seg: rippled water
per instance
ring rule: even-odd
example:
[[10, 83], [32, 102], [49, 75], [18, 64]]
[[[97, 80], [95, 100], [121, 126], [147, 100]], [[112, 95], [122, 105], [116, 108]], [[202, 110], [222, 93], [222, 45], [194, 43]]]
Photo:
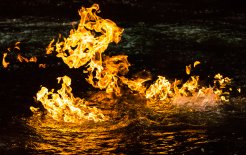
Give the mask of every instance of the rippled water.
[[[125, 29], [122, 41], [119, 45], [112, 45], [106, 53], [110, 55], [121, 54], [127, 54], [132, 64], [130, 74], [144, 69], [151, 70], [154, 76], [158, 74], [172, 78], [177, 76], [185, 78], [184, 66], [197, 60], [203, 62], [197, 73], [202, 77], [203, 83], [207, 82], [205, 77], [210, 76], [217, 72], [223, 73], [233, 78], [235, 82], [233, 86], [242, 88], [242, 94], [232, 94], [231, 102], [205, 108], [186, 106], [177, 107], [170, 105], [156, 106], [148, 106], [148, 102], [133, 94], [127, 94], [120, 98], [102, 100], [98, 105], [112, 118], [105, 122], [96, 123], [88, 121], [79, 125], [59, 123], [48, 118], [32, 116], [28, 106], [36, 105], [33, 98], [41, 85], [53, 87], [56, 82], [56, 77], [66, 74], [71, 74], [74, 83], [73, 90], [77, 96], [82, 96], [89, 88], [83, 89], [82, 84], [83, 75], [79, 71], [71, 70], [61, 65], [59, 60], [47, 59], [41, 60], [49, 62], [46, 70], [39, 69], [34, 65], [23, 65], [16, 62], [8, 71], [1, 68], [0, 83], [1, 111], [0, 124], [0, 154], [50, 154], [54, 153], [83, 154], [211, 154], [245, 154], [246, 138], [246, 128], [245, 67], [245, 61], [241, 55], [245, 50], [246, 36], [244, 23], [234, 23], [232, 18], [215, 21], [206, 21], [198, 20], [181, 23], [146, 23], [142, 22], [126, 24], [120, 23]], [[39, 18], [30, 17], [23, 19], [0, 19], [0, 39], [2, 51], [11, 44], [17, 41], [23, 42], [23, 47], [26, 51], [26, 56], [31, 55], [42, 57], [43, 50], [50, 40], [59, 33], [66, 35], [71, 27], [77, 24], [77, 21], [56, 20], [49, 18]], [[90, 100], [96, 99], [99, 92], [93, 90], [91, 94], [95, 95]]]
[[129, 154], [135, 153], [152, 154], [193, 153], [202, 153], [217, 150], [209, 150], [205, 147], [211, 143], [217, 143], [222, 139], [210, 139], [209, 134], [209, 126], [219, 126], [219, 124], [224, 122], [225, 116], [222, 111], [222, 107], [211, 107], [205, 111], [201, 111], [189, 106], [185, 108], [181, 107], [163, 106], [157, 113], [156, 109], [148, 108], [144, 102], [139, 102], [139, 100], [131, 97], [131, 100], [124, 99], [116, 104], [122, 107], [116, 107], [110, 112], [115, 114], [110, 120], [102, 123], [86, 122], [80, 125], [58, 123], [48, 119], [43, 118], [43, 120], [38, 117], [32, 118], [28, 120], [30, 125], [29, 129], [32, 128], [34, 134], [32, 138], [28, 139], [28, 145], [34, 151], [31, 153], [61, 153], [90, 154], [116, 154], [120, 153]]

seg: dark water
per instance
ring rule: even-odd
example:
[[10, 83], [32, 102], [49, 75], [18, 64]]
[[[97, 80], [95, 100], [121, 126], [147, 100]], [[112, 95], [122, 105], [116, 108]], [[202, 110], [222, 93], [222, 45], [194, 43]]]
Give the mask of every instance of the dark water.
[[116, 101], [116, 106], [108, 105], [108, 109], [115, 114], [109, 121], [101, 123], [87, 122], [79, 125], [59, 123], [52, 120], [47, 120], [33, 117], [28, 107], [38, 105], [33, 98], [42, 85], [51, 88], [56, 87], [56, 77], [66, 75], [72, 76], [72, 86], [75, 96], [81, 96], [90, 90], [95, 96], [98, 92], [91, 88], [84, 80], [81, 70], [70, 70], [58, 59], [54, 57], [44, 57], [44, 50], [50, 41], [60, 33], [66, 35], [72, 27], [76, 27], [77, 21], [72, 21], [47, 17], [26, 17], [15, 19], [0, 19], [0, 43], [2, 52], [17, 41], [21, 41], [21, 49], [25, 56], [37, 56], [40, 63], [47, 63], [47, 69], [41, 69], [35, 64], [21, 64], [14, 61], [8, 69], [1, 68], [0, 81], [0, 95], [1, 101], [0, 116], [0, 154], [50, 154], [54, 153], [81, 154], [202, 154], [228, 154], [232, 155], [246, 154], [246, 112], [245, 83], [246, 78], [245, 59], [243, 55], [246, 51], [246, 31], [245, 15], [241, 14], [232, 15], [215, 19], [197, 19], [187, 21], [154, 23], [140, 22], [119, 23], [118, 25], [125, 28], [122, 40], [118, 45], [111, 45], [105, 53], [109, 55], [128, 54], [131, 65], [129, 74], [131, 75], [144, 69], [152, 72], [153, 76], [162, 75], [171, 79], [178, 78], [183, 79], [187, 78], [184, 71], [185, 65], [192, 63], [197, 60], [201, 61], [201, 66], [193, 73], [200, 75], [203, 84], [207, 84], [209, 80], [208, 76], [212, 76], [219, 72], [234, 79], [233, 87], [242, 89], [242, 94], [232, 93], [230, 102], [203, 110], [198, 108], [186, 107], [175, 108], [171, 106], [165, 106], [158, 109], [146, 106], [147, 102], [135, 96], [127, 94]]

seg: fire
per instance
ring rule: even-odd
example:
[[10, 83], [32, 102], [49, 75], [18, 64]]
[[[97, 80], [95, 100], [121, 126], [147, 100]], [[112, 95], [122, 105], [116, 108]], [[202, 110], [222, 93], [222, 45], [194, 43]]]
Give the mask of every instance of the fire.
[[[231, 84], [231, 79], [227, 77], [224, 78], [221, 74], [217, 74], [214, 78], [214, 86], [210, 87], [201, 87], [199, 84], [199, 76], [192, 76], [189, 80], [182, 84], [180, 80], [176, 80], [172, 83], [164, 77], [163, 76], [159, 76], [157, 80], [146, 90], [146, 94], [145, 95], [147, 99], [154, 100], [155, 102], [159, 100], [159, 101], [163, 101], [166, 103], [178, 103], [177, 99], [181, 100], [181, 98], [189, 98], [189, 101], [192, 102], [199, 100], [204, 97], [204, 101], [209, 102], [215, 103], [221, 101], [219, 100], [226, 101], [230, 101], [226, 98], [229, 94], [229, 92], [225, 92], [223, 89], [227, 87], [227, 86]], [[186, 65], [186, 72], [190, 73], [191, 64], [187, 67]], [[199, 62], [200, 65], [200, 61], [195, 61], [194, 65]], [[210, 100], [206, 100], [206, 95], [208, 96], [207, 99], [210, 98]], [[198, 102], [199, 104], [202, 102]]]
[[7, 53], [4, 53], [3, 55], [2, 64], [4, 68], [7, 68], [10, 63], [9, 62], [5, 62], [7, 61], [5, 60], [7, 55]]
[[[127, 56], [121, 55], [122, 56], [106, 57], [102, 65], [101, 66], [99, 61], [97, 65], [97, 62], [93, 61], [92, 60], [90, 64], [89, 62], [89, 67], [87, 71], [89, 72], [87, 72], [89, 75], [87, 79], [86, 79], [90, 84], [96, 88], [104, 89], [105, 87], [107, 93], [112, 93], [113, 91], [116, 95], [120, 95], [120, 89], [118, 85], [119, 81], [119, 79], [118, 74], [123, 75], [125, 75], [128, 71], [129, 64], [127, 60]], [[95, 74], [95, 76], [92, 75]]]
[[117, 95], [121, 93], [118, 85], [119, 77], [118, 79], [117, 74], [125, 75], [128, 71], [128, 67], [130, 66], [127, 60], [127, 56], [115, 56], [110, 58], [108, 57], [103, 57], [102, 54], [108, 47], [109, 43], [113, 42], [118, 43], [120, 40], [123, 29], [118, 27], [114, 22], [108, 19], [103, 19], [95, 14], [99, 11], [99, 4], [95, 4], [88, 8], [81, 7], [83, 8], [79, 12], [81, 19], [77, 29], [78, 30], [72, 29], [68, 38], [64, 38], [64, 41], [58, 41], [55, 46], [55, 48], [51, 45], [55, 42], [52, 40], [46, 50], [47, 50], [46, 54], [50, 54], [55, 50], [58, 54], [55, 56], [62, 58], [64, 62], [71, 68], [78, 68], [85, 65], [87, 66], [87, 70], [84, 72], [89, 74], [88, 75], [87, 81], [96, 88], [105, 89], [109, 93], [115, 91]]
[[39, 64], [39, 68], [46, 68], [46, 64]]
[[136, 77], [138, 78], [134, 79], [131, 80], [124, 77], [121, 77], [122, 82], [127, 85], [130, 90], [135, 91], [141, 94], [145, 94], [146, 90], [146, 88], [144, 84], [146, 82], [152, 79], [150, 77], [144, 78]]
[[14, 49], [16, 49], [20, 51], [20, 46], [19, 48], [20, 42], [16, 42], [15, 45]]
[[[68, 37], [60, 41], [61, 37], [59, 39], [55, 44], [54, 38], [50, 43], [46, 49], [46, 54], [51, 54], [52, 52], [56, 52], [56, 56], [60, 58], [71, 68], [85, 67], [84, 73], [88, 75], [86, 79], [89, 84], [96, 88], [103, 89], [109, 94], [114, 94], [118, 97], [122, 96], [123, 92], [122, 88], [128, 87], [131, 93], [136, 93], [145, 98], [149, 102], [156, 104], [161, 103], [176, 105], [182, 105], [185, 103], [194, 103], [204, 105], [213, 105], [220, 101], [227, 101], [228, 92], [223, 91], [231, 82], [232, 80], [219, 74], [215, 75], [214, 86], [206, 87], [199, 86], [199, 76], [191, 76], [189, 80], [183, 83], [181, 80], [175, 80], [172, 82], [163, 76], [158, 76], [158, 79], [152, 84], [149, 85], [145, 83], [151, 80], [150, 76], [144, 77], [139, 76], [129, 79], [125, 77], [129, 70], [130, 63], [128, 61], [126, 55], [120, 55], [111, 57], [103, 55], [103, 53], [111, 42], [119, 43], [123, 29], [118, 27], [114, 22], [108, 19], [103, 19], [96, 14], [99, 12], [99, 4], [95, 4], [88, 8], [81, 7], [83, 8], [79, 12], [81, 19], [77, 29], [72, 29]], [[81, 123], [87, 120], [91, 120], [95, 122], [100, 122], [108, 119], [103, 113], [102, 111], [95, 107], [90, 107], [85, 99], [77, 98], [72, 95], [71, 80], [68, 76], [58, 77], [58, 83], [62, 82], [62, 88], [56, 92], [53, 90], [49, 91], [46, 87], [42, 87], [40, 91], [37, 94], [37, 100], [41, 102], [43, 106], [47, 111], [47, 115], [55, 120], [60, 121], [74, 123]], [[191, 65], [186, 66], [186, 73], [190, 76], [192, 64]], [[33, 107], [30, 108], [34, 113], [39, 114], [41, 111]], [[193, 65], [194, 68], [201, 63], [199, 61], [195, 61]], [[19, 60], [26, 61], [31, 61], [20, 56]], [[39, 67], [46, 67], [40, 64]]]
[[17, 60], [20, 62], [27, 62], [25, 63], [32, 62], [37, 62], [37, 58], [36, 57], [32, 57], [29, 59], [24, 57], [19, 54], [18, 53]]
[[[191, 71], [192, 64], [191, 66], [191, 64], [187, 66], [186, 67], [186, 74], [189, 75], [190, 75]], [[199, 62], [201, 61], [195, 61], [193, 65], [194, 68], [201, 63]]]
[[[63, 76], [65, 77], [61, 77], [57, 78], [59, 84], [62, 80], [62, 88], [57, 91], [57, 93], [52, 92], [55, 90], [48, 91], [47, 87], [42, 87], [40, 91], [37, 94], [37, 100], [41, 102], [44, 107], [47, 111], [47, 116], [52, 118], [57, 121], [62, 121], [72, 123], [76, 123], [80, 124], [87, 120], [91, 120], [95, 122], [100, 122], [106, 120], [106, 118], [102, 113], [100, 110], [95, 107], [92, 108], [86, 105], [87, 103], [88, 102], [83, 99], [77, 98], [73, 96], [72, 92], [72, 88], [70, 87], [71, 83], [71, 79], [67, 76]], [[32, 112], [37, 113], [38, 113], [38, 109], [31, 107]]]
[[[130, 65], [127, 60], [127, 56], [123, 55], [110, 57], [103, 56], [102, 54], [107, 48], [109, 43], [113, 42], [118, 43], [120, 39], [123, 29], [118, 27], [115, 23], [110, 20], [101, 18], [95, 14], [99, 11], [99, 6], [95, 4], [90, 8], [82, 8], [79, 12], [81, 19], [77, 29], [78, 30], [72, 29], [68, 38], [65, 37], [63, 41], [59, 41], [53, 46], [54, 40], [52, 40], [46, 49], [46, 54], [50, 54], [55, 51], [58, 52], [56, 56], [62, 58], [65, 64], [66, 64], [71, 68], [78, 68], [86, 65], [86, 70], [83, 72], [88, 74], [88, 78], [86, 79], [94, 88], [105, 89], [107, 93], [113, 93], [117, 95], [121, 94], [119, 83], [120, 83], [120, 77], [126, 74]], [[47, 88], [43, 87], [41, 89], [37, 94], [37, 100], [41, 102], [52, 118], [58, 121], [62, 121], [76, 123], [82, 120], [92, 120], [96, 122], [107, 120], [106, 118], [99, 109], [86, 106], [86, 102], [84, 99], [74, 98], [70, 88], [71, 79], [66, 76], [57, 79], [63, 80], [62, 88], [55, 93], [53, 91], [49, 92]], [[40, 111], [35, 109], [31, 111]]]
[[230, 100], [226, 99], [226, 95], [227, 97], [230, 93], [227, 91], [221, 91], [227, 87], [227, 85], [231, 84], [231, 79], [227, 77], [222, 77], [224, 76], [220, 74], [216, 74], [214, 77], [215, 78], [214, 83], [214, 88], [215, 86], [214, 90], [215, 94], [218, 94], [216, 95], [220, 96], [221, 100], [224, 101], [228, 101]]
[[198, 65], [201, 64], [200, 61], [195, 61], [193, 66], [194, 68]]
[[[120, 41], [120, 37], [124, 29], [118, 27], [114, 22], [108, 19], [103, 19], [95, 14], [99, 11], [99, 5], [95, 3], [92, 7], [88, 8], [83, 7], [79, 12], [81, 19], [77, 29], [78, 30], [72, 29], [68, 38], [64, 38], [64, 41], [58, 41], [55, 46], [56, 47], [57, 57], [62, 58], [64, 62], [71, 68], [78, 68], [88, 63], [93, 63], [88, 66], [93, 66], [96, 62], [102, 67], [102, 54], [107, 48], [109, 43], [113, 42], [117, 43]], [[46, 53], [49, 54], [55, 49], [51, 44], [55, 41], [53, 40], [48, 47]]]
[[186, 67], [186, 74], [189, 75], [191, 70], [191, 65], [187, 66]]
[[[37, 57], [32, 57], [29, 59], [23, 56], [19, 53], [18, 53], [16, 59], [18, 61], [22, 63], [25, 62], [27, 63], [32, 62], [36, 63], [37, 61]], [[3, 67], [6, 68], [9, 66], [10, 62], [6, 62], [6, 60], [5, 60], [8, 54], [9, 53], [3, 53], [3, 57], [2, 62]], [[20, 52], [20, 42], [16, 42], [14, 48], [13, 46], [14, 51], [13, 52]], [[12, 51], [11, 48], [8, 48], [7, 50], [11, 55], [12, 53]]]

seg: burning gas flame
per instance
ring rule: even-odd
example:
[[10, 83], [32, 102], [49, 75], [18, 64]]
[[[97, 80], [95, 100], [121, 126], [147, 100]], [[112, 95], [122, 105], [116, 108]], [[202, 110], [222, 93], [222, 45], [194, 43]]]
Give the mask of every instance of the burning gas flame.
[[188, 96], [194, 103], [194, 98], [199, 99], [206, 97], [206, 95], [214, 97], [210, 98], [212, 100], [207, 100], [207, 102], [211, 102], [215, 103], [221, 100], [224, 101], [228, 101], [226, 98], [226, 94], [228, 94], [228, 92], [223, 92], [222, 88], [226, 87], [224, 86], [230, 84], [231, 80], [227, 76], [226, 78], [220, 77], [220, 79], [216, 79], [214, 80], [219, 82], [219, 86], [215, 85], [212, 87], [207, 87], [209, 88], [199, 86], [199, 76], [191, 76], [191, 77], [188, 81], [183, 84], [182, 85], [180, 80], [176, 80], [172, 83], [165, 78], [166, 77], [159, 76], [155, 83], [150, 86], [147, 90], [145, 95], [147, 99], [150, 99], [155, 101], [155, 102], [159, 100], [168, 103], [172, 102], [173, 103], [177, 103], [177, 98], [183, 97], [187, 98]]
[[193, 65], [194, 69], [197, 65], [201, 64], [200, 61], [195, 61]]
[[[102, 65], [102, 54], [107, 48], [109, 43], [113, 42], [117, 43], [120, 41], [120, 37], [124, 29], [118, 27], [114, 22], [108, 19], [103, 19], [95, 14], [99, 11], [99, 5], [94, 3], [91, 8], [86, 8], [82, 7], [82, 8], [79, 12], [81, 19], [77, 29], [78, 30], [72, 29], [68, 38], [64, 38], [64, 41], [57, 42], [55, 46], [56, 46], [57, 57], [61, 57], [66, 64], [71, 68], [78, 68], [88, 63], [92, 63], [89, 67], [96, 63], [94, 61], [98, 62], [101, 67]], [[47, 54], [50, 54], [54, 49], [53, 45], [54, 39], [47, 48]]]
[[4, 68], [7, 68], [10, 63], [5, 60], [7, 55], [7, 53], [3, 53], [3, 55], [2, 64]]
[[[156, 101], [158, 100], [163, 101], [166, 103], [178, 103], [177, 99], [181, 100], [181, 98], [185, 98], [189, 97], [190, 98], [190, 102], [194, 102], [201, 99], [202, 98], [208, 102], [215, 103], [221, 101], [228, 101], [227, 97], [229, 94], [229, 92], [225, 92], [223, 89], [227, 87], [227, 86], [231, 84], [231, 79], [227, 77], [224, 78], [221, 74], [218, 74], [214, 76], [214, 85], [211, 87], [201, 87], [199, 84], [199, 76], [191, 76], [189, 80], [182, 84], [181, 80], [176, 80], [172, 83], [164, 77], [163, 76], [159, 76], [155, 83], [151, 85], [150, 86], [146, 91], [146, 98], [149, 99]], [[186, 73], [189, 75], [191, 71], [191, 65], [187, 65], [189, 66], [186, 66]], [[195, 61], [193, 66], [196, 67], [196, 66], [201, 63], [199, 61]], [[205, 98], [207, 94], [208, 98]], [[210, 100], [206, 99], [210, 98]]]
[[32, 62], [37, 62], [37, 58], [36, 57], [32, 57], [29, 59], [24, 57], [19, 54], [18, 53], [17, 60], [20, 62], [27, 62], [25, 63]]
[[[19, 53], [18, 54], [16, 58], [16, 60], [22, 63], [24, 62], [27, 63], [32, 62], [36, 63], [37, 61], [37, 57], [33, 57], [29, 58], [29, 59], [23, 56]], [[14, 48], [13, 47], [14, 51], [11, 50], [11, 48], [9, 48], [6, 50], [10, 53], [9, 54], [12, 54], [14, 52], [20, 52], [20, 42], [16, 42]], [[5, 60], [8, 54], [8, 53], [3, 53], [3, 57], [2, 62], [3, 67], [6, 68], [10, 65], [10, 62], [6, 62], [6, 60]]]
[[46, 68], [46, 64], [39, 64], [39, 68]]
[[78, 68], [85, 65], [87, 66], [87, 70], [85, 71], [88, 75], [87, 81], [93, 86], [97, 88], [104, 89], [109, 93], [115, 91], [119, 96], [120, 90], [118, 86], [118, 74], [125, 75], [128, 71], [128, 67], [130, 66], [127, 60], [127, 56], [103, 57], [102, 54], [108, 47], [109, 43], [113, 42], [118, 43], [120, 40], [123, 29], [118, 27], [114, 22], [108, 19], [103, 19], [95, 14], [99, 11], [99, 4], [95, 4], [88, 8], [81, 7], [83, 8], [79, 12], [81, 19], [77, 29], [78, 30], [72, 29], [68, 38], [64, 38], [64, 41], [58, 41], [55, 46], [55, 49], [52, 45], [54, 41], [53, 39], [46, 50], [47, 50], [46, 54], [50, 54], [54, 49], [57, 53], [56, 57], [61, 57], [66, 64], [71, 68]]
[[[54, 45], [55, 40], [52, 40], [46, 49], [46, 54], [51, 54], [52, 52], [56, 52], [56, 56], [60, 58], [71, 68], [78, 68], [83, 66], [87, 69], [83, 71], [89, 76], [86, 79], [94, 88], [105, 89], [106, 93], [114, 94], [118, 97], [122, 95], [122, 86], [127, 86], [133, 93], [137, 93], [145, 98], [152, 103], [160, 103], [181, 105], [186, 102], [201, 104], [208, 104], [212, 105], [220, 101], [227, 101], [228, 92], [224, 92], [225, 87], [231, 83], [231, 79], [218, 74], [214, 78], [214, 86], [210, 87], [203, 87], [199, 85], [199, 76], [191, 76], [189, 80], [183, 83], [181, 80], [175, 80], [173, 83], [163, 76], [158, 76], [158, 79], [152, 84], [148, 86], [146, 82], [151, 80], [150, 76], [144, 77], [137, 77], [130, 79], [126, 78], [125, 76], [128, 72], [129, 63], [126, 55], [121, 55], [109, 57], [103, 55], [103, 53], [111, 42], [119, 43], [123, 29], [118, 27], [114, 22], [108, 19], [103, 19], [96, 14], [99, 12], [99, 4], [95, 4], [88, 8], [83, 7], [79, 12], [81, 19], [77, 29], [72, 29], [69, 36], [61, 41], [58, 40]], [[85, 120], [91, 120], [98, 122], [107, 120], [102, 111], [95, 107], [91, 108], [84, 99], [76, 98], [72, 95], [71, 80], [69, 77], [66, 76], [58, 78], [58, 83], [62, 80], [62, 88], [55, 93], [52, 89], [50, 92], [46, 87], [42, 87], [40, 91], [37, 94], [37, 100], [41, 102], [43, 106], [47, 111], [47, 115], [58, 121], [77, 123], [81, 123]], [[190, 75], [192, 65], [188, 65], [186, 68], [186, 73]], [[195, 61], [193, 65], [194, 68], [201, 63], [199, 61]], [[35, 113], [39, 113], [38, 109], [31, 107], [31, 110]], [[22, 60], [27, 61], [23, 57]]]
[[[78, 123], [80, 124], [87, 120], [91, 120], [95, 122], [100, 122], [106, 120], [106, 118], [102, 113], [100, 110], [95, 107], [92, 108], [86, 105], [87, 101], [83, 99], [77, 98], [73, 96], [72, 92], [72, 88], [70, 87], [71, 83], [71, 79], [67, 76], [63, 76], [65, 77], [61, 77], [57, 78], [59, 84], [62, 80], [62, 88], [57, 91], [57, 93], [54, 93], [54, 90], [48, 91], [47, 87], [42, 87], [40, 91], [37, 94], [37, 100], [41, 102], [44, 107], [47, 111], [47, 115], [51, 117], [55, 120], [58, 121], [62, 121], [72, 123]], [[37, 113], [37, 109], [31, 106], [31, 110], [35, 113]]]

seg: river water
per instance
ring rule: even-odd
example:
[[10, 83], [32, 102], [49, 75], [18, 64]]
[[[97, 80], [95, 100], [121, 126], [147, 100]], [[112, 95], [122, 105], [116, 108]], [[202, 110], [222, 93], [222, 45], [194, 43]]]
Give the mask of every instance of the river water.
[[[243, 54], [246, 50], [246, 31], [245, 15], [236, 13], [232, 15], [215, 19], [195, 19], [187, 21], [150, 23], [146, 22], [123, 22], [117, 24], [125, 28], [122, 40], [118, 45], [110, 45], [105, 54], [112, 55], [127, 54], [131, 65], [129, 75], [145, 70], [152, 72], [154, 78], [159, 74], [171, 79], [178, 78], [183, 79], [187, 78], [184, 70], [186, 65], [190, 64], [197, 60], [201, 61], [201, 67], [194, 72], [201, 76], [202, 84], [209, 84], [209, 76], [219, 73], [233, 78], [232, 88], [241, 88], [241, 93], [231, 93], [230, 103], [224, 103], [210, 107], [195, 107], [190, 106], [176, 107], [169, 105], [164, 105], [160, 108], [147, 106], [147, 101], [136, 95], [127, 93], [120, 98], [108, 99], [97, 101], [96, 96], [104, 93], [90, 87], [85, 81], [80, 69], [72, 70], [62, 64], [62, 61], [54, 57], [44, 57], [44, 50], [51, 40], [61, 34], [66, 36], [71, 28], [76, 27], [79, 21], [42, 17], [4, 18], [0, 19], [0, 42], [2, 52], [19, 40], [21, 43], [21, 48], [25, 56], [37, 56], [40, 62], [48, 64], [45, 69], [40, 68], [35, 64], [21, 64], [17, 62], [13, 62], [8, 69], [1, 68], [0, 83], [1, 111], [0, 124], [0, 154], [112, 154], [223, 154], [246, 154], [245, 148], [246, 144], [246, 111], [245, 84], [246, 76], [245, 61]], [[33, 98], [42, 85], [51, 88], [56, 87], [56, 77], [66, 75], [72, 77], [72, 86], [75, 96], [83, 96], [83, 94], [93, 94], [95, 102], [99, 102], [112, 116], [108, 121], [96, 123], [88, 121], [81, 124], [73, 124], [61, 123], [48, 119], [33, 116], [28, 107], [38, 105]]]

